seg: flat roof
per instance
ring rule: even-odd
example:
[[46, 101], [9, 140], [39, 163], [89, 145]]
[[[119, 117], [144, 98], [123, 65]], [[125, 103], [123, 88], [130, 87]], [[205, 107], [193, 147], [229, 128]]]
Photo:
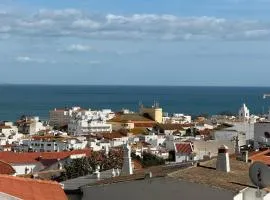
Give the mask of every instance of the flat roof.
[[201, 184], [216, 188], [230, 191], [236, 193], [247, 187], [255, 187], [251, 182], [249, 176], [249, 169], [250, 163], [245, 163], [241, 161], [237, 161], [236, 158], [230, 158], [230, 164], [231, 170], [229, 173], [218, 171], [216, 169], [216, 159], [215, 159], [201, 163], [199, 166], [179, 170], [168, 175], [171, 177], [190, 182], [195, 183]]

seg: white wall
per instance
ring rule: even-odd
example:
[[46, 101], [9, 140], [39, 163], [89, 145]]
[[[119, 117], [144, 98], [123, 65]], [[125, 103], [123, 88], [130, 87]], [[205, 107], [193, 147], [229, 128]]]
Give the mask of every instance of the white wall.
[[24, 175], [25, 173], [25, 169], [26, 167], [30, 170], [27, 171], [27, 174], [31, 173], [31, 171], [32, 169], [32, 172], [36, 172], [40, 170], [38, 169], [37, 168], [38, 164], [33, 164], [33, 163], [31, 164], [11, 164], [11, 166], [15, 169], [16, 173], [16, 175]]
[[251, 188], [247, 188], [243, 190], [238, 194], [234, 197], [234, 200], [270, 200], [270, 194], [265, 192], [266, 191], [262, 190], [260, 191], [262, 195], [260, 196], [262, 197], [258, 197], [256, 196], [257, 190], [258, 189]]
[[191, 160], [189, 155], [187, 154], [176, 153], [175, 156], [175, 162], [179, 163], [189, 161]]

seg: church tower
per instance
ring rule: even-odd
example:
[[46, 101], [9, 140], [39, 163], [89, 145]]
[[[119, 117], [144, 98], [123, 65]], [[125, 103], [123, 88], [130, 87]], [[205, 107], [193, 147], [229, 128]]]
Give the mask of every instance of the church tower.
[[247, 104], [243, 104], [239, 111], [239, 119], [244, 120], [245, 120], [245, 121], [250, 119], [250, 112], [246, 105]]

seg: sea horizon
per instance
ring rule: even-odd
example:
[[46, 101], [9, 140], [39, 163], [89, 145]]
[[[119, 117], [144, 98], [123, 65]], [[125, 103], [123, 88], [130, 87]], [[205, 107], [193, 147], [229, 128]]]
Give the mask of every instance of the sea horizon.
[[126, 85], [122, 84], [58, 84], [40, 83], [0, 83], [0, 86], [42, 86], [92, 86], [96, 87], [100, 86], [113, 87], [200, 87], [219, 88], [270, 88], [270, 86], [249, 86], [225, 85], [150, 85], [152, 84], [147, 85], [143, 85], [137, 84], [138, 85], [132, 84], [131, 85], [125, 84]]
[[49, 110], [56, 108], [60, 108], [76, 106], [93, 109], [111, 109], [114, 111], [119, 111], [122, 109], [129, 109], [133, 111], [138, 111], [139, 104], [142, 103], [146, 106], [150, 106], [155, 102], [159, 102], [164, 112], [171, 113], [181, 113], [193, 116], [203, 114], [213, 115], [224, 112], [228, 112], [237, 114], [239, 109], [245, 102], [253, 114], [263, 114], [267, 112], [270, 104], [270, 99], [263, 99], [263, 94], [270, 92], [270, 87], [239, 87], [199, 86], [135, 86], [127, 85], [123, 86], [119, 85], [62, 85], [16, 84], [11, 85], [0, 85], [0, 91], [1, 95], [0, 102], [0, 120], [7, 120], [14, 121], [23, 115], [40, 116], [41, 119], [48, 120]]

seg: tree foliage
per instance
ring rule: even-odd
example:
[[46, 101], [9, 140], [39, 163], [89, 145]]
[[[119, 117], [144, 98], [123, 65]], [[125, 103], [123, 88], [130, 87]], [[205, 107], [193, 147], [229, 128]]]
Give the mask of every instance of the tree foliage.
[[162, 165], [166, 164], [165, 163], [165, 160], [162, 158], [147, 152], [143, 152], [143, 154], [142, 158], [139, 156], [134, 155], [136, 154], [132, 154], [132, 158], [137, 160], [142, 163], [142, 165], [144, 168], [147, 167]]
[[98, 165], [100, 166], [100, 171], [103, 171], [108, 170], [114, 168], [121, 168], [123, 163], [123, 154], [121, 150], [116, 150], [118, 151], [110, 151], [108, 155], [105, 154], [105, 152], [93, 152], [90, 157], [86, 157], [77, 159], [74, 159], [64, 165], [65, 172], [61, 174], [60, 181], [70, 179], [76, 178], [82, 176], [88, 175], [93, 173]]

